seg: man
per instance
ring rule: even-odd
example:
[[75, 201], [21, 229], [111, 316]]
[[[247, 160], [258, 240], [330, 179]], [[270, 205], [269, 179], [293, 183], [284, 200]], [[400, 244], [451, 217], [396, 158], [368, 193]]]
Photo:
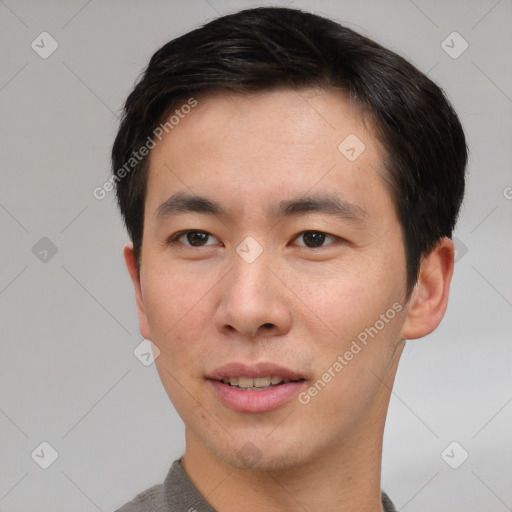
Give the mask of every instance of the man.
[[123, 252], [134, 287], [141, 333], [159, 349], [156, 365], [163, 385], [186, 427], [185, 455], [173, 463], [165, 481], [140, 494], [119, 511], [281, 511], [391, 511], [395, 508], [380, 487], [382, 440], [390, 393], [405, 340], [426, 336], [438, 326], [445, 312], [454, 262], [454, 246], [450, 239], [463, 196], [467, 149], [461, 124], [441, 90], [407, 61], [365, 37], [322, 17], [288, 8], [255, 8], [222, 17], [166, 44], [154, 54], [142, 78], [128, 98], [112, 154], [119, 205], [132, 241]]

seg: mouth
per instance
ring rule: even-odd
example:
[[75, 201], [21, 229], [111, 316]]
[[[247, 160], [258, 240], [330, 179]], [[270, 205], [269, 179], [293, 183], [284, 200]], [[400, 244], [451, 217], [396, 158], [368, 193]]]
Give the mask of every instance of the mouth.
[[273, 388], [291, 382], [299, 382], [306, 379], [294, 379], [296, 380], [289, 379], [279, 376], [268, 376], [266, 377], [258, 377], [254, 378], [248, 377], [231, 377], [223, 378], [220, 382], [228, 385], [233, 388], [241, 389], [249, 391], [259, 391]]
[[262, 363], [249, 365], [241, 363], [230, 363], [219, 368], [208, 375], [207, 380], [211, 383], [215, 396], [224, 406], [237, 412], [256, 413], [268, 412], [282, 407], [293, 399], [307, 383], [304, 376], [287, 368], [268, 363]]

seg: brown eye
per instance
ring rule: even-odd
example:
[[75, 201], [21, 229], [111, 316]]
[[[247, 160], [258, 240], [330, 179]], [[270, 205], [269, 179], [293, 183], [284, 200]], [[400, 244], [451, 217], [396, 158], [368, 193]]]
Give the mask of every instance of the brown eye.
[[177, 233], [171, 237], [168, 243], [171, 244], [179, 243], [186, 247], [202, 247], [216, 244], [218, 242], [216, 238], [208, 232], [196, 230], [188, 230]]
[[336, 237], [322, 232], [316, 231], [305, 231], [297, 237], [298, 242], [302, 239], [303, 243], [298, 243], [298, 245], [310, 248], [315, 248], [324, 246], [324, 242], [328, 239], [336, 240]]
[[324, 243], [325, 239], [325, 234], [318, 232], [307, 232], [303, 234], [303, 239], [307, 247], [316, 247], [320, 246]]
[[190, 231], [184, 235], [191, 246], [202, 246], [208, 240], [209, 234], [205, 232], [194, 231]]

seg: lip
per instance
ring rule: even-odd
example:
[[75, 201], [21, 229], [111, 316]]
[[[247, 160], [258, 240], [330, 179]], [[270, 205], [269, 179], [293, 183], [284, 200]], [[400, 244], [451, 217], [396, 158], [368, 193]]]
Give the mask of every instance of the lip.
[[285, 367], [271, 363], [262, 362], [253, 364], [247, 364], [239, 362], [231, 362], [233, 363], [228, 363], [212, 371], [206, 378], [219, 381], [225, 378], [232, 377], [247, 377], [252, 378], [272, 376], [278, 376], [288, 380], [296, 380], [305, 378], [304, 375]]
[[246, 390], [239, 388], [235, 388], [216, 380], [209, 380], [216, 395], [224, 406], [238, 412], [253, 413], [259, 413], [268, 412], [280, 408], [295, 397], [306, 384], [304, 380], [282, 384], [276, 386], [268, 389], [258, 390]]
[[[288, 368], [270, 363], [245, 364], [236, 362], [226, 364], [213, 371], [207, 378], [216, 396], [224, 406], [237, 412], [254, 413], [261, 413], [278, 409], [294, 398], [306, 384], [303, 375]], [[222, 379], [229, 377], [245, 377], [253, 378], [271, 376], [279, 376], [294, 382], [284, 383], [268, 389], [256, 390], [247, 390], [236, 388], [222, 382]]]

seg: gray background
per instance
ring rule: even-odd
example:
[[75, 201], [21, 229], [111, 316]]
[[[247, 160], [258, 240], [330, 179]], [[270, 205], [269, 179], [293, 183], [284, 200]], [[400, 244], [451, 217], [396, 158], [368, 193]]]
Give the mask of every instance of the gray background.
[[[2, 328], [0, 363], [0, 511], [110, 511], [151, 485], [163, 481], [172, 460], [181, 455], [184, 448], [183, 426], [161, 385], [154, 365], [144, 366], [132, 353], [141, 341], [131, 286], [120, 251], [127, 240], [111, 194], [100, 202], [91, 193], [109, 177], [109, 151], [116, 131], [118, 111], [143, 67], [162, 44], [212, 18], [260, 2], [209, 0], [174, 1], [28, 1], [0, 0], [0, 46], [3, 58], [0, 79], [1, 158], [0, 221], [2, 231], [0, 289]], [[439, 329], [425, 339], [408, 342], [399, 370], [385, 433], [382, 484], [400, 511], [512, 511], [510, 428], [512, 421], [511, 350], [512, 330], [511, 229], [512, 55], [512, 1], [397, 1], [295, 1], [287, 4], [322, 13], [370, 36], [408, 58], [446, 90], [463, 122], [471, 151], [467, 194], [456, 233], [458, 255], [448, 311]], [[452, 58], [440, 44], [455, 30], [470, 44], [458, 58]], [[46, 30], [60, 46], [45, 60], [30, 46]], [[48, 449], [31, 458], [31, 454], [46, 440], [60, 455], [47, 470], [35, 463], [49, 457]], [[447, 450], [452, 464], [459, 462], [463, 448], [470, 456], [458, 469], [452, 469], [440, 455], [453, 440], [462, 446]], [[463, 41], [453, 38], [444, 43], [459, 52]], [[47, 240], [46, 236], [58, 250], [53, 256]]]

